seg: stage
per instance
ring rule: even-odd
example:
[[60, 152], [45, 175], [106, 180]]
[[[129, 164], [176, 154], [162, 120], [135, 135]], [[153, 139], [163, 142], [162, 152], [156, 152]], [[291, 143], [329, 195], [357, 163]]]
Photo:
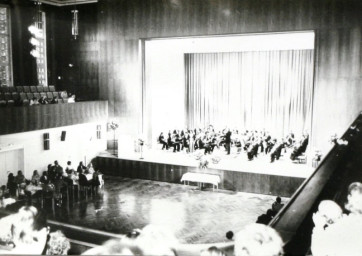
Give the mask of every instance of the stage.
[[[285, 196], [290, 197], [306, 178], [310, 176], [315, 169], [307, 164], [301, 164], [292, 162], [289, 158], [289, 152], [287, 152], [277, 161], [270, 163], [270, 156], [260, 153], [258, 157], [251, 161], [248, 160], [245, 152], [237, 153], [232, 150], [231, 155], [226, 155], [223, 150], [215, 150], [212, 155], [203, 156], [209, 163], [207, 169], [199, 169], [198, 164], [197, 155], [201, 155], [204, 151], [199, 151], [191, 153], [181, 152], [172, 153], [172, 150], [162, 150], [158, 149], [150, 150], [144, 149], [141, 160], [141, 153], [132, 151], [122, 152], [116, 157], [106, 152], [99, 154], [95, 161], [96, 166], [105, 174], [123, 177], [144, 179], [169, 182], [174, 183], [181, 183], [181, 179], [182, 175], [188, 172], [195, 172], [213, 174], [219, 175], [221, 181], [218, 188], [229, 190], [253, 193]], [[212, 158], [217, 157], [221, 159], [217, 164], [213, 163]]]

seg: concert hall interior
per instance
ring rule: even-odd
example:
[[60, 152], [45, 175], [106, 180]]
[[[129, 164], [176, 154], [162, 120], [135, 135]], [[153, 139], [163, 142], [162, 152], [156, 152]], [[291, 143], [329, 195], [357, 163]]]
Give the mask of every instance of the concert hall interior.
[[356, 0], [0, 0], [0, 254], [41, 255], [177, 255], [181, 256], [302, 255], [360, 255], [362, 242], [362, 138], [361, 19], [362, 1]]

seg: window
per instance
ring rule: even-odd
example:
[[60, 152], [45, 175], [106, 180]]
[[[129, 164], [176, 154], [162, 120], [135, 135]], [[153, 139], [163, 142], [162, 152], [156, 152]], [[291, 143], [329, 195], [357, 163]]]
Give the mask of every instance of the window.
[[10, 11], [8, 7], [0, 5], [0, 86], [12, 86], [12, 72], [11, 51], [10, 18]]

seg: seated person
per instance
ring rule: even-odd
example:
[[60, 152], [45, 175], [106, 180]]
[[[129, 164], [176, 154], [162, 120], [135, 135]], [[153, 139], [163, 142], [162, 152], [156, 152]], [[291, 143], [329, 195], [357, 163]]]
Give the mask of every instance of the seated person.
[[55, 231], [57, 232], [53, 232], [49, 234], [49, 239], [46, 245], [46, 255], [67, 255], [70, 248], [70, 242], [60, 230]]
[[46, 97], [45, 96], [41, 96], [41, 97], [38, 102], [43, 105], [48, 104], [49, 103]]
[[311, 250], [314, 256], [325, 255], [329, 255], [327, 250], [330, 250], [330, 246], [328, 246], [329, 240], [328, 236], [328, 232], [325, 232], [330, 226], [339, 221], [342, 217], [342, 210], [338, 204], [333, 201], [329, 200], [325, 200], [320, 202], [317, 212], [313, 214], [313, 221], [315, 226], [313, 229], [311, 245]]
[[221, 250], [214, 246], [213, 246], [206, 249], [205, 249], [200, 252], [200, 256], [226, 256], [226, 254]]
[[276, 147], [272, 154], [271, 155], [271, 163], [275, 161], [275, 160], [279, 160], [279, 159], [281, 155], [282, 149], [285, 148], [285, 144], [283, 139]]
[[43, 184], [48, 184], [49, 183], [48, 172], [46, 171], [45, 170], [40, 178], [40, 182]]
[[75, 103], [75, 95], [74, 94], [70, 96], [69, 95], [67, 102], [70, 103]]
[[95, 171], [91, 162], [88, 164], [87, 170], [86, 168], [86, 173], [89, 174], [93, 174]]
[[275, 199], [277, 200], [272, 204], [272, 209], [274, 216], [283, 208], [284, 204], [281, 203], [281, 198], [279, 196]]
[[83, 164], [83, 162], [81, 161], [78, 166], [77, 169], [77, 171], [78, 173], [83, 172], [87, 169]]
[[290, 157], [291, 160], [293, 161], [297, 159], [297, 157], [301, 156], [305, 152], [308, 145], [309, 138], [308, 134], [304, 133], [301, 142], [295, 147]]
[[9, 194], [10, 192], [11, 197], [15, 197], [17, 194], [18, 184], [15, 180], [15, 178], [13, 174], [14, 173], [10, 173], [8, 176], [7, 187], [9, 190]]
[[51, 99], [50, 104], [58, 104], [58, 98], [59, 97], [55, 96]]
[[162, 144], [163, 146], [162, 145], [162, 150], [165, 149], [167, 150], [168, 149], [168, 145], [166, 141], [165, 140], [163, 133], [164, 132], [161, 132], [158, 138], [158, 143]]
[[69, 175], [73, 173], [74, 171], [75, 173], [75, 170], [72, 165], [72, 163], [73, 162], [69, 161], [68, 160], [67, 165], [65, 169], [65, 172]]
[[39, 105], [39, 102], [37, 98], [35, 97], [33, 97], [30, 101], [29, 105], [31, 106], [34, 105]]
[[40, 176], [37, 170], [34, 170], [31, 180], [31, 183], [35, 185], [38, 185], [40, 181]]
[[263, 214], [258, 217], [256, 223], [258, 223], [268, 225], [269, 223], [273, 218], [273, 211], [270, 209], [268, 209], [266, 213], [267, 214]]
[[18, 185], [23, 184], [25, 184], [25, 177], [22, 172], [23, 171], [19, 170], [17, 175], [15, 177], [15, 181]]
[[79, 174], [79, 185], [82, 186], [91, 186], [92, 184], [92, 180], [89, 181], [86, 176], [83, 172], [83, 169]]
[[234, 251], [235, 256], [255, 256], [259, 255], [268, 256], [276, 256], [283, 255], [283, 242], [281, 238], [277, 232], [272, 228], [262, 224], [250, 224], [242, 230], [236, 234], [235, 238], [235, 242]]

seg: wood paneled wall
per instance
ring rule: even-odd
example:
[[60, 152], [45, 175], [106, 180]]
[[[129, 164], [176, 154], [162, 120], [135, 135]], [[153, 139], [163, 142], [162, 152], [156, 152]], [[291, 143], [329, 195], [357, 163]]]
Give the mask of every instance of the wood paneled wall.
[[24, 132], [59, 127], [85, 123], [89, 123], [99, 121], [104, 121], [108, 119], [108, 101], [90, 101], [88, 102], [81, 102], [75, 103], [40, 105], [20, 107], [16, 107], [0, 108], [0, 118], [1, 122], [0, 129], [0, 135]]
[[[58, 88], [78, 92], [86, 98], [99, 98], [109, 101], [110, 116], [120, 119], [120, 132], [135, 135], [140, 132], [142, 121], [142, 82], [139, 51], [139, 40], [145, 38], [176, 37], [267, 32], [279, 32], [305, 30], [316, 30], [316, 57], [314, 101], [313, 112], [312, 147], [323, 147], [331, 134], [336, 132], [340, 134], [362, 108], [361, 71], [361, 25], [360, 12], [362, 5], [361, 0], [182, 0], [100, 0], [97, 4], [79, 5], [79, 39], [73, 40], [70, 35], [71, 21], [71, 7], [56, 7], [44, 5], [48, 19], [48, 55], [49, 81], [56, 84]], [[14, 76], [16, 84], [33, 84], [34, 76], [31, 70], [35, 64], [29, 52], [27, 27], [32, 15], [32, 3], [21, 0], [0, 0], [11, 5], [13, 18]]]
[[139, 39], [143, 38], [208, 35], [220, 34], [309, 30], [316, 30], [316, 65], [313, 122], [313, 146], [320, 147], [325, 144], [331, 134], [335, 132], [341, 133], [362, 108], [361, 75], [361, 24], [360, 20], [361, 0], [272, 0], [209, 0], [122, 0], [118, 1], [108, 0], [100, 0], [98, 4], [98, 40], [100, 44], [99, 75], [100, 97], [110, 101], [110, 115], [117, 117], [121, 120], [121, 131], [133, 133], [140, 131], [142, 96], [141, 71], [139, 64]]

